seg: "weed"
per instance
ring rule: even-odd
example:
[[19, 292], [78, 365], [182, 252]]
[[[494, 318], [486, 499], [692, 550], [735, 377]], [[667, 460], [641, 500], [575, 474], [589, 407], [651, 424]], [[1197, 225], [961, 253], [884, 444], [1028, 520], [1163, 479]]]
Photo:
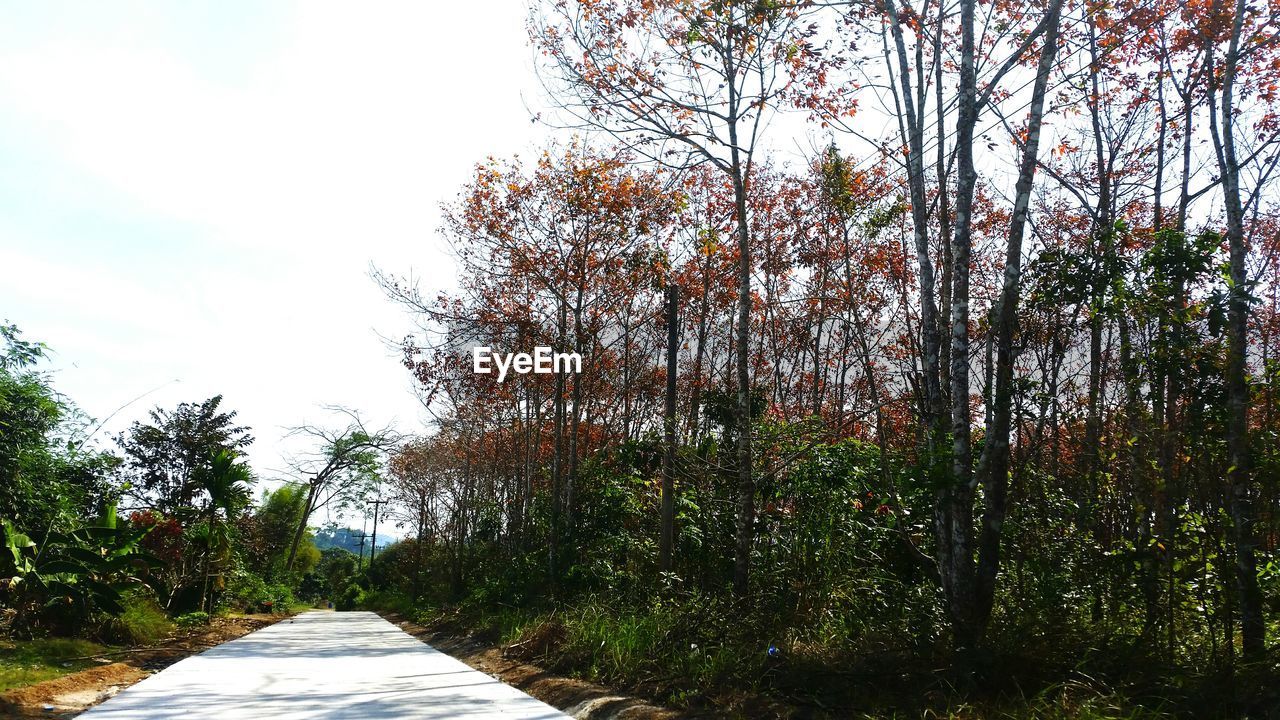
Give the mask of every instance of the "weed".
[[93, 661], [84, 658], [103, 652], [105, 648], [100, 644], [82, 639], [60, 638], [44, 638], [35, 640], [0, 642], [0, 691], [28, 685], [59, 677], [95, 665]]

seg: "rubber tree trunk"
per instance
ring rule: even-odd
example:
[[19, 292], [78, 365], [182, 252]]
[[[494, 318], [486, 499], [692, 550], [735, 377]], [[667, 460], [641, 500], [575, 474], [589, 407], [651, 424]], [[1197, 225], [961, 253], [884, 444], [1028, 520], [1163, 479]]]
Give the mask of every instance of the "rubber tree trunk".
[[1000, 559], [1002, 525], [1006, 515], [1009, 479], [1011, 474], [1010, 439], [1012, 425], [1015, 363], [1014, 338], [1018, 328], [1017, 313], [1019, 296], [1022, 249], [1038, 157], [1038, 150], [1043, 123], [1045, 98], [1058, 46], [1058, 30], [1063, 0], [1051, 0], [1047, 12], [1048, 18], [1043, 49], [1038, 64], [1015, 192], [1014, 208], [1009, 227], [1002, 287], [997, 313], [995, 347], [996, 352], [994, 402], [979, 474], [984, 484], [984, 504], [983, 521], [978, 543], [977, 583], [972, 620], [975, 626], [968, 633], [980, 642], [992, 613]]
[[671, 571], [675, 532], [674, 505], [674, 473], [675, 469], [677, 369], [679, 324], [678, 301], [678, 286], [670, 280], [666, 292], [667, 349], [666, 354], [666, 386], [664, 416], [664, 453], [661, 495], [661, 531], [659, 553], [659, 565], [661, 572]]
[[744, 599], [748, 595], [751, 555], [754, 539], [755, 505], [755, 485], [753, 476], [751, 398], [749, 365], [750, 349], [750, 320], [752, 304], [750, 231], [746, 213], [746, 186], [737, 146], [736, 130], [731, 125], [731, 135], [735, 199], [739, 256], [738, 261], [738, 315], [736, 331], [737, 432], [738, 511], [736, 521], [735, 559], [733, 589], [737, 599]]
[[1235, 574], [1240, 608], [1243, 657], [1250, 662], [1264, 657], [1265, 626], [1261, 592], [1257, 581], [1256, 550], [1250, 494], [1250, 464], [1248, 431], [1247, 338], [1249, 310], [1249, 288], [1246, 265], [1247, 252], [1240, 184], [1240, 171], [1235, 145], [1234, 91], [1246, 5], [1245, 0], [1237, 0], [1231, 36], [1222, 76], [1220, 130], [1217, 122], [1211, 123], [1222, 181], [1226, 215], [1231, 285], [1228, 310], [1228, 351], [1226, 373], [1227, 397], [1227, 432], [1229, 507], [1236, 558]]

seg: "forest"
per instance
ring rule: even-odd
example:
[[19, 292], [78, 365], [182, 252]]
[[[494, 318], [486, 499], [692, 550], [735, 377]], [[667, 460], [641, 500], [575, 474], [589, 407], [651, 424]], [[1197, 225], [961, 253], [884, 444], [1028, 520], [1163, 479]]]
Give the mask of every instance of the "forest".
[[[853, 712], [959, 712], [956, 698], [1024, 697], [1040, 713], [1273, 714], [1277, 577], [1278, 344], [1276, 34], [1280, 5], [1242, 2], [884, 2], [860, 3], [688, 2], [553, 2], [534, 5], [527, 24], [548, 106], [540, 119], [565, 133], [533, 158], [487, 158], [444, 211], [444, 237], [458, 258], [458, 289], [440, 291], [387, 271], [377, 279], [421, 321], [404, 343], [405, 362], [438, 420], [436, 431], [393, 454], [390, 479], [426, 556], [394, 591], [449, 607], [599, 677], [653, 685], [675, 694], [746, 686], [808, 706]], [[516, 350], [543, 344], [584, 356], [582, 374], [495, 376], [471, 373], [468, 347]]]
[[[0, 516], [6, 519], [0, 598], [11, 633], [64, 633], [144, 599], [172, 615], [270, 601], [324, 601], [387, 612], [454, 634], [470, 634], [557, 672], [631, 690], [699, 717], [1280, 717], [1280, 204], [1273, 176], [1280, 161], [1280, 5], [1273, 0], [941, 1], [540, 0], [529, 8], [526, 27], [543, 98], [534, 119], [555, 132], [533, 155], [483, 158], [441, 212], [441, 237], [457, 263], [454, 287], [422, 287], [407, 270], [376, 268], [372, 281], [416, 322], [398, 348], [430, 423], [422, 428], [367, 428], [354, 410], [338, 411], [334, 426], [298, 428], [316, 451], [292, 481], [251, 501], [252, 471], [238, 459], [251, 438], [214, 399], [154, 413], [103, 451], [82, 442], [89, 426], [50, 390], [36, 367], [42, 350], [9, 326], [0, 407]], [[400, 539], [368, 563], [342, 548], [316, 550], [317, 510], [330, 504], [365, 513], [376, 496]], [[474, 373], [475, 348], [580, 354], [581, 373]], [[37, 542], [67, 550], [33, 555]]]

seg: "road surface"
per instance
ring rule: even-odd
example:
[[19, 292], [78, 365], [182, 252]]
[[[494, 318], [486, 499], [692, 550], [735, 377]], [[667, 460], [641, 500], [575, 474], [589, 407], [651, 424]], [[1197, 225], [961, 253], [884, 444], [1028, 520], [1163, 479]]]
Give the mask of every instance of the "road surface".
[[314, 611], [285, 620], [183, 660], [147, 678], [80, 716], [89, 720], [197, 719], [206, 718], [293, 720], [304, 718], [326, 718], [514, 720], [555, 720], [569, 717], [537, 700], [422, 643], [373, 613]]

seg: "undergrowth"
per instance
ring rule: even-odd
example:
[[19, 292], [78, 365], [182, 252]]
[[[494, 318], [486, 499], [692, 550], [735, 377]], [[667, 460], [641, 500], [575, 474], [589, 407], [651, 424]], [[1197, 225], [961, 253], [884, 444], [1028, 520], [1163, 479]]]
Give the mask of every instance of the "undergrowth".
[[[462, 602], [414, 608], [403, 595], [374, 594], [368, 607], [393, 610], [435, 629], [472, 635], [505, 648], [507, 654], [559, 673], [634, 691], [673, 706], [731, 717], [783, 717], [1011, 719], [1155, 720], [1164, 718], [1235, 717], [1246, 711], [1224, 700], [1228, 680], [1209, 673], [1175, 676], [1170, 669], [1151, 666], [1144, 674], [1140, 647], [1127, 647], [1128, 657], [1116, 657], [1117, 650], [1054, 648], [1060, 659], [1074, 653], [1080, 667], [1035, 658], [1045, 648], [994, 648], [964, 674], [951, 668], [944, 650], [905, 652], [874, 636], [856, 642], [838, 633], [827, 634], [825, 643], [812, 626], [789, 627], [734, 612], [729, 602], [700, 598], [629, 605], [599, 600], [532, 608]], [[1241, 686], [1267, 687], [1265, 679], [1237, 678]], [[1252, 711], [1266, 712], [1267, 698], [1255, 698]], [[1127, 675], [1110, 675], [1110, 668], [1129, 668]]]
[[63, 676], [96, 665], [94, 661], [84, 658], [103, 652], [105, 648], [99, 644], [88, 640], [68, 638], [43, 638], [32, 640], [0, 641], [0, 692]]

